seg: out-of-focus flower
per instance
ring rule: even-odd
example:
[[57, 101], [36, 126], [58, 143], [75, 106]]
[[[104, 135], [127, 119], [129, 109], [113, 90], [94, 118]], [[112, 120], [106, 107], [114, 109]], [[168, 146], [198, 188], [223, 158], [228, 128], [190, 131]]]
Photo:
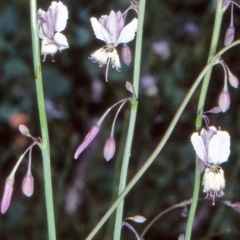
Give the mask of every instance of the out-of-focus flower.
[[7, 210], [10, 204], [11, 199], [13, 190], [14, 183], [14, 179], [7, 179], [5, 183], [4, 191], [3, 196], [1, 203], [1, 213], [4, 214]]
[[29, 174], [28, 172], [24, 177], [22, 184], [22, 190], [25, 196], [26, 195], [28, 197], [29, 197], [33, 194], [34, 186], [34, 179], [31, 173]]
[[159, 90], [157, 86], [157, 82], [155, 78], [156, 77], [154, 77], [150, 75], [145, 75], [143, 76], [142, 77], [140, 83], [141, 84], [141, 88], [147, 96], [152, 97], [156, 97], [158, 95], [159, 91]]
[[207, 193], [207, 197], [209, 196], [213, 198], [213, 206], [215, 203], [215, 196], [220, 197], [224, 195], [225, 182], [224, 175], [222, 168], [218, 166], [220, 164], [228, 160], [230, 153], [230, 138], [229, 134], [225, 131], [218, 130], [212, 126], [207, 131], [203, 128], [201, 131], [200, 136], [197, 132], [192, 134], [191, 139], [192, 144], [197, 155], [205, 164], [207, 166], [204, 173], [203, 180], [203, 191]]
[[[96, 38], [105, 42], [106, 46], [98, 50], [91, 54], [89, 58], [94, 62], [97, 62], [99, 65], [101, 67], [107, 64], [106, 73], [106, 81], [108, 81], [108, 70], [109, 62], [111, 62], [112, 67], [117, 69], [118, 71], [121, 69], [121, 65], [118, 54], [115, 48], [122, 43], [127, 43], [133, 40], [137, 29], [138, 20], [135, 18], [128, 24], [124, 27], [124, 15], [119, 11], [116, 13], [112, 10], [109, 15], [105, 15], [101, 16], [98, 20], [93, 17], [90, 19]], [[130, 58], [128, 57], [130, 49], [128, 49], [128, 54], [123, 56], [124, 60], [123, 61], [128, 63]], [[126, 49], [122, 51], [125, 52]], [[126, 48], [126, 46], [123, 47]]]
[[162, 60], [166, 60], [171, 56], [170, 45], [169, 47], [169, 42], [168, 42], [164, 40], [160, 40], [162, 41], [154, 42], [151, 47], [151, 48], [154, 53], [158, 55], [159, 55]]
[[87, 148], [90, 143], [91, 143], [98, 133], [100, 129], [100, 127], [96, 125], [94, 125], [91, 129], [87, 136], [86, 136], [84, 140], [77, 149], [75, 153], [74, 158], [77, 159], [78, 157], [82, 152], [85, 148]]
[[[39, 36], [42, 40], [42, 46], [41, 51], [42, 55], [44, 55], [43, 61], [45, 61], [46, 55], [49, 54], [53, 57], [53, 56], [57, 51], [57, 50], [61, 51], [69, 47], [68, 43], [66, 38], [61, 32], [65, 29], [68, 17], [68, 12], [67, 8], [61, 1], [57, 2], [53, 1], [47, 12], [46, 12], [41, 9], [38, 10], [38, 20], [40, 24], [39, 32]], [[54, 58], [52, 61], [54, 62]]]

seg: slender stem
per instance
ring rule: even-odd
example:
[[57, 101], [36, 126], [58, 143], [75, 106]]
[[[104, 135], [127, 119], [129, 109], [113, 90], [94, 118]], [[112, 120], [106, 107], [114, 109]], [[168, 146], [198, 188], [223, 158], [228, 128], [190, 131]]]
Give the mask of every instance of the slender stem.
[[[119, 194], [122, 193], [126, 186], [128, 168], [130, 155], [131, 155], [131, 149], [136, 119], [138, 102], [134, 98], [131, 102], [131, 108], [129, 124], [126, 142], [124, 152], [121, 172], [120, 176], [119, 189]], [[145, 10], [145, 6], [146, 0], [141, 0], [140, 3], [138, 17], [138, 27], [136, 41], [135, 59], [134, 68], [134, 73], [133, 84], [134, 92], [137, 99], [138, 96], [139, 83], [140, 75], [141, 58], [142, 48], [142, 38], [144, 19]], [[121, 226], [123, 217], [123, 213], [124, 201], [122, 200], [119, 204], [117, 208], [115, 223], [114, 234], [114, 240], [120, 240], [121, 232]]]
[[33, 51], [34, 70], [36, 86], [37, 98], [39, 113], [41, 129], [42, 138], [43, 144], [40, 148], [42, 153], [43, 161], [44, 182], [47, 216], [48, 232], [49, 240], [55, 240], [56, 238], [55, 228], [54, 213], [53, 203], [52, 188], [51, 174], [50, 153], [50, 149], [49, 142], [47, 121], [45, 109], [44, 97], [43, 88], [41, 67], [40, 56], [39, 39], [38, 35], [37, 12], [36, 0], [30, 0], [31, 22], [32, 45]]
[[167, 130], [162, 139], [159, 143], [156, 148], [141, 168], [135, 175], [126, 187], [106, 213], [87, 237], [86, 240], [91, 240], [99, 230], [116, 208], [118, 205], [127, 194], [138, 181], [146, 171], [155, 159], [165, 145], [167, 141], [174, 129], [183, 112], [185, 108], [202, 79], [208, 70], [215, 64], [220, 63], [218, 62], [209, 62], [204, 68], [199, 75], [192, 86], [181, 104]]
[[[185, 240], [189, 240], [191, 239], [191, 235], [193, 223], [197, 205], [199, 193], [200, 185], [200, 176], [201, 176], [200, 172], [198, 168], [198, 161], [200, 160], [196, 156], [195, 177], [193, 195], [192, 202], [186, 228]], [[222, 19], [222, 18], [224, 11], [222, 8], [222, 0], [218, 0], [217, 5], [215, 19], [213, 32], [211, 45], [208, 58], [208, 62], [212, 59], [216, 52], [218, 41], [220, 34], [220, 30]], [[204, 78], [201, 90], [200, 95], [197, 112], [199, 113], [203, 108], [204, 106], [205, 101], [209, 83], [212, 71], [211, 67], [206, 74]], [[202, 125], [202, 116], [198, 115], [196, 119], [196, 131], [199, 131]]]

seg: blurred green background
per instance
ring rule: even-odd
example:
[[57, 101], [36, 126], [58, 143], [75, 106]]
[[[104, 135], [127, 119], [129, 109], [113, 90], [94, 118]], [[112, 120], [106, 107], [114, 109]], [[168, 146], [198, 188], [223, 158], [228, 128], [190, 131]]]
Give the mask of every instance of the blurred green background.
[[[109, 83], [104, 82], [105, 68], [100, 68], [87, 57], [105, 44], [95, 38], [89, 19], [93, 16], [97, 18], [114, 10], [124, 11], [130, 3], [128, 0], [110, 1], [67, 0], [62, 2], [68, 7], [69, 15], [67, 26], [63, 33], [67, 37], [70, 47], [62, 52], [55, 55], [56, 62], [52, 64], [50, 55], [42, 65], [51, 148], [53, 186], [56, 221], [57, 239], [84, 239], [108, 209], [115, 197], [129, 115], [129, 104], [125, 106], [117, 120], [115, 134], [117, 145], [116, 154], [110, 162], [106, 162], [103, 157], [104, 144], [110, 133], [112, 123], [116, 109], [109, 114], [95, 140], [80, 156], [77, 161], [73, 159], [74, 152], [94, 123], [98, 120], [108, 107], [123, 98], [131, 96], [125, 89], [125, 81], [132, 81], [133, 63], [128, 67], [122, 63], [122, 69], [120, 73], [109, 67]], [[180, 104], [193, 82], [206, 63], [213, 25], [216, 1], [203, 0], [165, 1], [148, 0], [146, 4], [146, 12], [143, 36], [143, 47], [138, 117], [130, 161], [128, 180], [132, 178], [148, 157], [161, 139]], [[0, 192], [2, 196], [5, 180], [19, 157], [32, 142], [18, 133], [18, 124], [26, 124], [34, 136], [40, 136], [40, 132], [34, 80], [31, 43], [29, 1], [23, 0], [10, 0], [0, 2], [0, 134], [1, 138], [0, 151]], [[194, 130], [197, 105], [199, 94], [198, 89], [181, 118], [167, 144], [155, 161], [125, 199], [124, 217], [141, 215], [148, 219], [144, 224], [132, 224], [139, 233], [158, 213], [175, 204], [191, 197], [193, 188], [195, 161], [195, 155], [189, 139]], [[47, 231], [41, 155], [36, 146], [33, 151], [33, 162], [32, 171], [35, 181], [34, 195], [30, 198], [25, 197], [21, 190], [22, 180], [27, 170], [27, 156], [17, 171], [11, 204], [6, 214], [0, 216], [0, 240], [30, 239], [43, 240], [47, 239]], [[211, 124], [228, 131], [231, 136], [232, 146], [229, 161], [223, 164], [226, 180], [226, 189], [224, 199], [234, 202], [240, 202], [239, 172], [240, 168], [240, 135], [240, 91], [230, 87], [231, 107], [225, 114], [209, 115]], [[199, 202], [194, 224], [193, 239], [198, 239], [214, 232], [224, 232], [209, 239], [239, 239], [238, 225], [240, 220], [240, 214], [218, 202], [214, 208], [209, 200]], [[155, 223], [145, 235], [145, 240], [177, 239], [180, 234], [184, 232], [187, 219], [181, 216], [182, 209], [176, 209]], [[217, 105], [218, 96], [223, 86], [223, 69], [217, 65], [213, 71], [206, 102], [205, 111]], [[223, 56], [227, 65], [236, 76], [240, 76], [240, 47], [236, 46]], [[114, 218], [110, 218], [94, 239], [112, 240]], [[223, 47], [225, 32], [230, 22], [230, 7], [224, 15], [218, 50]], [[240, 35], [240, 9], [234, 8], [234, 20], [236, 31], [236, 40]], [[122, 239], [127, 240], [136, 239], [131, 231], [123, 227]], [[38, 7], [47, 10], [52, 1], [38, 1]], [[128, 16], [127, 21], [136, 16], [133, 10]], [[129, 44], [134, 55], [135, 41]], [[200, 198], [206, 197], [200, 188]], [[122, 46], [118, 46], [119, 54]]]

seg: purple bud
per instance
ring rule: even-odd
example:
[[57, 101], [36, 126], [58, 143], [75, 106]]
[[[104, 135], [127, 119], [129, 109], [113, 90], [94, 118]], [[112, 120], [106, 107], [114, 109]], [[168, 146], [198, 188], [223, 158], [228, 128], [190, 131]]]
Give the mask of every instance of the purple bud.
[[3, 197], [1, 203], [1, 213], [4, 214], [7, 210], [10, 204], [11, 199], [13, 190], [14, 180], [11, 179], [7, 179], [5, 183], [5, 185]]
[[204, 112], [207, 113], [212, 113], [216, 114], [221, 112], [223, 111], [219, 108], [221, 107], [215, 106], [217, 107], [214, 107], [208, 111]]
[[228, 109], [230, 105], [230, 94], [228, 90], [226, 91], [224, 91], [224, 90], [220, 93], [218, 102], [219, 108], [220, 108], [222, 112], [226, 112]]
[[25, 196], [26, 195], [28, 197], [29, 197], [33, 194], [34, 186], [34, 179], [31, 173], [29, 174], [27, 173], [24, 178], [22, 184], [22, 190]]
[[129, 82], [127, 80], [125, 86], [126, 88], [129, 92], [134, 93], [133, 85]]
[[233, 42], [235, 34], [235, 28], [233, 26], [229, 26], [226, 32], [224, 43], [225, 46], [227, 46], [231, 44]]
[[86, 136], [84, 140], [77, 149], [75, 153], [74, 158], [77, 159], [78, 157], [87, 146], [91, 143], [98, 133], [100, 129], [100, 127], [96, 125], [94, 125], [91, 129], [87, 136]]
[[228, 72], [228, 78], [230, 83], [232, 87], [237, 88], [238, 88], [239, 82], [238, 78], [229, 71]]
[[115, 140], [113, 137], [109, 137], [106, 142], [104, 148], [104, 156], [107, 162], [108, 161], [114, 156], [114, 155], [116, 147]]
[[132, 58], [131, 51], [127, 44], [123, 44], [122, 49], [122, 59], [125, 64], [128, 65], [131, 63]]

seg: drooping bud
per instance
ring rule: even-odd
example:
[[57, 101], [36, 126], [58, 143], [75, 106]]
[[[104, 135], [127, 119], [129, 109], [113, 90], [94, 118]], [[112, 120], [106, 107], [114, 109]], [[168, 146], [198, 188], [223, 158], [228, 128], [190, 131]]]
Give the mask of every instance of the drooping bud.
[[14, 182], [14, 180], [12, 179], [7, 179], [5, 183], [4, 191], [3, 196], [1, 203], [1, 213], [4, 214], [7, 210], [10, 204], [11, 199], [13, 190]]
[[129, 82], [127, 80], [125, 86], [126, 88], [129, 92], [134, 93], [133, 85]]
[[229, 69], [228, 70], [228, 75], [229, 83], [230, 83], [232, 87], [237, 88], [238, 88], [239, 82], [238, 78], [233, 74], [231, 73]]
[[128, 65], [131, 63], [132, 57], [131, 51], [127, 44], [123, 44], [122, 49], [122, 59], [125, 64]]
[[134, 216], [128, 217], [125, 219], [131, 220], [137, 223], [142, 223], [146, 221], [146, 218], [140, 215], [136, 215]]
[[204, 112], [205, 113], [212, 113], [216, 114], [222, 112], [222, 110], [218, 107], [214, 107], [208, 111]]
[[19, 125], [19, 130], [22, 134], [26, 136], [30, 136], [30, 133], [28, 128], [24, 125]]
[[178, 238], [178, 240], [184, 240], [185, 239], [185, 235], [184, 234], [180, 234]]
[[233, 41], [235, 36], [235, 28], [233, 26], [229, 26], [226, 32], [225, 38], [224, 41], [224, 45], [226, 46], [230, 45]]
[[82, 152], [85, 148], [87, 148], [90, 143], [91, 143], [98, 133], [100, 129], [100, 127], [96, 125], [94, 125], [91, 129], [87, 136], [86, 136], [84, 140], [77, 149], [75, 153], [74, 158], [77, 159], [78, 157]]
[[29, 197], [33, 194], [34, 186], [34, 179], [31, 173], [29, 174], [28, 172], [24, 177], [22, 184], [22, 190], [25, 196], [26, 195], [28, 197]]
[[228, 90], [223, 90], [220, 94], [219, 96], [218, 105], [222, 112], [226, 112], [228, 109], [230, 105], [231, 100], [230, 99], [230, 94]]
[[104, 148], [104, 156], [107, 162], [108, 161], [114, 156], [114, 155], [116, 147], [115, 140], [113, 137], [109, 137], [106, 142]]

